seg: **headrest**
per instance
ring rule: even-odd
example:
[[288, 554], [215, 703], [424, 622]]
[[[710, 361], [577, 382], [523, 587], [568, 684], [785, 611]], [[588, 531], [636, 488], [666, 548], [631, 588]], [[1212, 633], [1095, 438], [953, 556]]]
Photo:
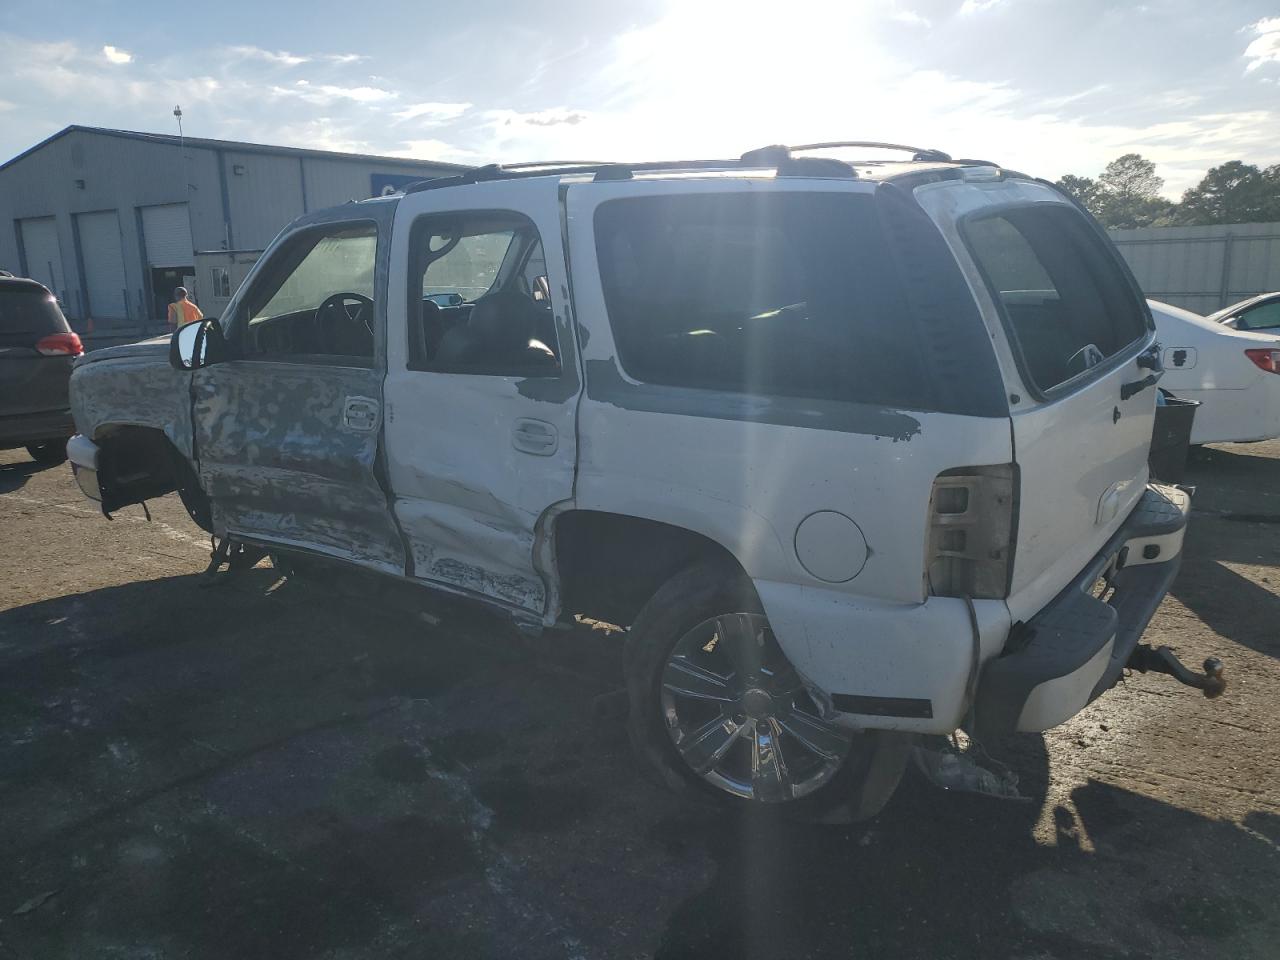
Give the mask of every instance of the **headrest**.
[[524, 350], [535, 331], [538, 319], [538, 307], [527, 297], [515, 291], [504, 291], [485, 296], [474, 302], [468, 323], [470, 328], [484, 338], [486, 342], [500, 349]]

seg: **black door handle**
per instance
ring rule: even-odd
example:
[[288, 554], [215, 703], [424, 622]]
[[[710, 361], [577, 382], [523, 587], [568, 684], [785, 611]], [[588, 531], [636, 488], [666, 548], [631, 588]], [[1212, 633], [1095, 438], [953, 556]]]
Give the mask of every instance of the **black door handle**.
[[1149, 387], [1154, 386], [1161, 378], [1165, 371], [1161, 358], [1162, 350], [1161, 343], [1155, 342], [1134, 359], [1140, 369], [1146, 369], [1152, 372], [1140, 380], [1125, 383], [1121, 385], [1120, 397], [1123, 402]]
[[1120, 394], [1121, 400], [1124, 401], [1129, 399], [1146, 388], [1153, 386], [1158, 382], [1164, 371], [1158, 373], [1150, 374], [1143, 379], [1122, 384]]

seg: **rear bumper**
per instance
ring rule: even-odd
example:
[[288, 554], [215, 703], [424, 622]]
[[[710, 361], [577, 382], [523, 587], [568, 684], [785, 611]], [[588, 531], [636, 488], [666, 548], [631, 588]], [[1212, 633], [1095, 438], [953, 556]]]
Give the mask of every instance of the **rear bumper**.
[[67, 443], [67, 455], [77, 483], [83, 493], [92, 500], [99, 502], [103, 500], [98, 474], [100, 449], [93, 441], [82, 435], [76, 434]]
[[73, 419], [70, 410], [55, 410], [37, 413], [0, 417], [0, 449], [23, 446], [32, 443], [69, 437], [75, 432]]
[[[976, 728], [981, 735], [1044, 731], [1070, 718], [1116, 683], [1145, 629], [1178, 572], [1190, 498], [1178, 488], [1150, 485], [1124, 524], [1102, 550], [1052, 602], [1022, 627], [1013, 631], [1000, 656], [988, 661], [982, 670], [975, 706]], [[1095, 595], [1095, 584], [1109, 572], [1113, 591], [1104, 599]]]

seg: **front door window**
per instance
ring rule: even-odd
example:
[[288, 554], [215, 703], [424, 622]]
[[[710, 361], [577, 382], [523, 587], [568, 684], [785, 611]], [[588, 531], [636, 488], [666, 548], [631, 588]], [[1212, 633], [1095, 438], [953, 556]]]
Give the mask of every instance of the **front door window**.
[[247, 299], [245, 314], [248, 318], [241, 334], [242, 356], [249, 359], [317, 358], [332, 363], [335, 357], [369, 366], [374, 356], [376, 231], [374, 224], [344, 224], [304, 232], [277, 252]]

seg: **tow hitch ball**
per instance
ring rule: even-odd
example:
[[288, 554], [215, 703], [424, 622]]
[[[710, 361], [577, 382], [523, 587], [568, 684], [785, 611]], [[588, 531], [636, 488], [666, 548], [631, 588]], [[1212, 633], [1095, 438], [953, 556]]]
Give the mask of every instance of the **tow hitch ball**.
[[1139, 672], [1156, 672], [1170, 675], [1185, 685], [1200, 689], [1206, 698], [1216, 698], [1224, 692], [1227, 685], [1222, 662], [1216, 658], [1207, 658], [1203, 664], [1204, 673], [1196, 673], [1181, 662], [1168, 646], [1153, 648], [1146, 644], [1138, 644], [1126, 666]]

